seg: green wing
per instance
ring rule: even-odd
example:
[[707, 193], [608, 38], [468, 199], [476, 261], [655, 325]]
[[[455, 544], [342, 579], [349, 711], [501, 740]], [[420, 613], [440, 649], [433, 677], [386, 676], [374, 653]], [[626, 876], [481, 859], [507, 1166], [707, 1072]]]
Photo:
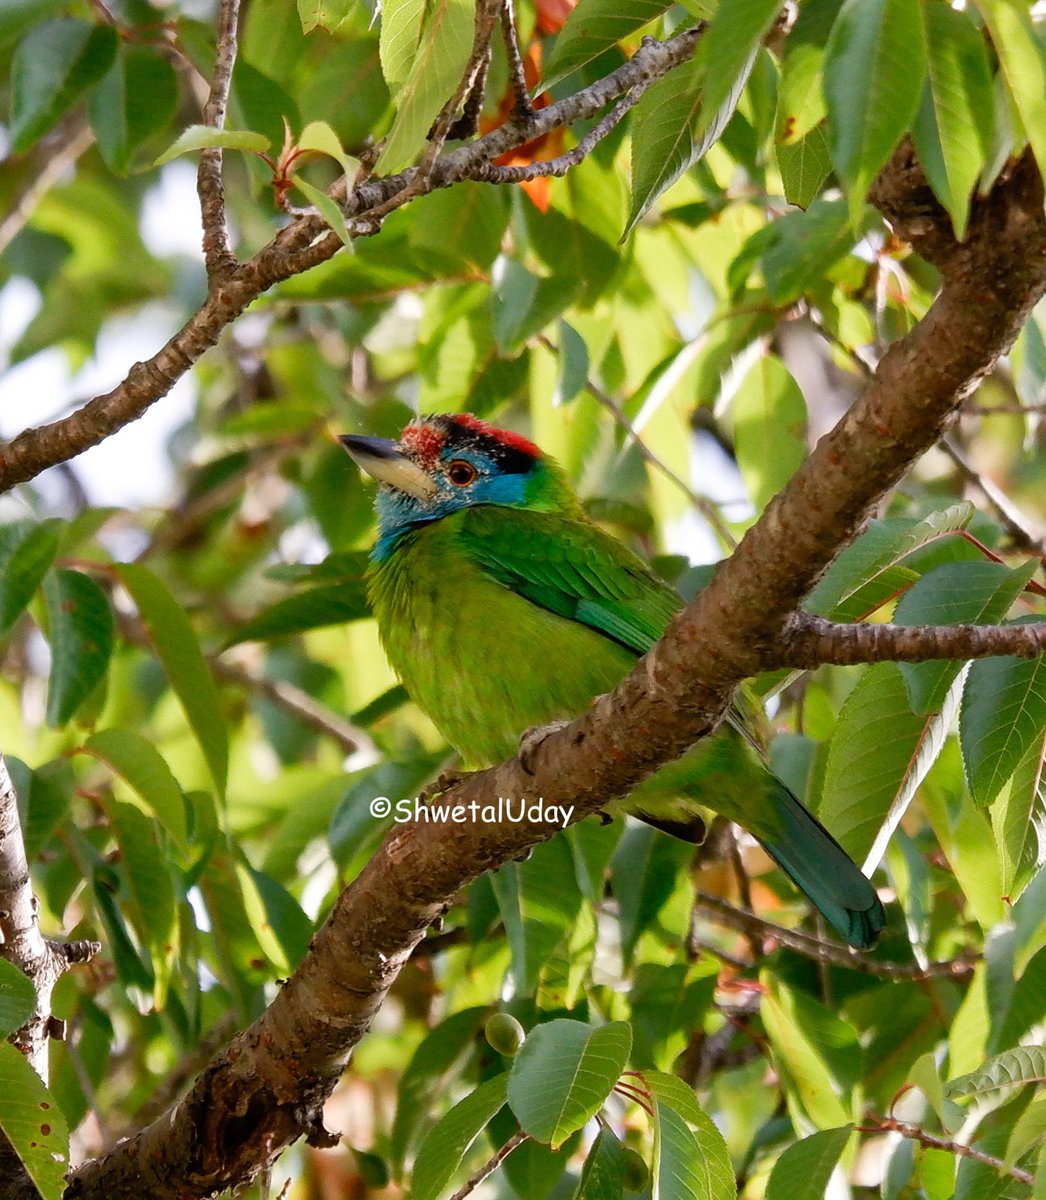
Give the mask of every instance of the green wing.
[[539, 607], [581, 623], [640, 655], [650, 648], [683, 602], [676, 592], [621, 543], [587, 521], [558, 514], [494, 506], [482, 506], [464, 511], [459, 538], [464, 550], [491, 578]]

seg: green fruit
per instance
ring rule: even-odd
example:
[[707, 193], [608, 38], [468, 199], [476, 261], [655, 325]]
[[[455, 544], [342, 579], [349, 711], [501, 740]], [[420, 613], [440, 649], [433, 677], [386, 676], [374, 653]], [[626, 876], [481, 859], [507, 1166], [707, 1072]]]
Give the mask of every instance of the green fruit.
[[622, 1147], [623, 1183], [625, 1191], [638, 1192], [645, 1191], [649, 1184], [650, 1171], [647, 1164], [639, 1153], [630, 1147]]
[[526, 1036], [523, 1028], [519, 1021], [508, 1013], [496, 1012], [487, 1019], [484, 1031], [489, 1045], [505, 1057], [514, 1057], [522, 1046]]

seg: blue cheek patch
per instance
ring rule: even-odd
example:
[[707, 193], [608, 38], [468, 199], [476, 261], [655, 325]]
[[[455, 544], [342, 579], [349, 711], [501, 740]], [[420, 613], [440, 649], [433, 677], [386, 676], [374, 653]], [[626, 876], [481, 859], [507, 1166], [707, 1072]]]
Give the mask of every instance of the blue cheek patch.
[[442, 518], [467, 507], [484, 504], [493, 504], [505, 506], [525, 506], [527, 483], [530, 475], [516, 474], [482, 474], [472, 486], [448, 492], [442, 491], [432, 501], [424, 502], [385, 486], [380, 487], [375, 501], [379, 524], [379, 536], [372, 552], [372, 558], [378, 562], [384, 561], [393, 553], [399, 540], [412, 529]]

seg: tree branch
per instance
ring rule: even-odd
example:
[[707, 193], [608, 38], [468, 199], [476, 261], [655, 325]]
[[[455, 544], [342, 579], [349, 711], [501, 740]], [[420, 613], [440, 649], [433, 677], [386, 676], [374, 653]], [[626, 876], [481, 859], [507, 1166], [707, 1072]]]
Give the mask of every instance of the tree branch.
[[812, 669], [823, 664], [846, 665], [892, 661], [916, 663], [934, 659], [966, 660], [995, 656], [1017, 656], [1031, 658], [1046, 653], [1046, 620], [1033, 624], [998, 626], [963, 624], [948, 626], [905, 626], [890, 624], [839, 624], [800, 612], [788, 619], [773, 655], [780, 666]]
[[[200, 201], [203, 227], [203, 248], [208, 278], [212, 286], [237, 270], [238, 263], [230, 248], [222, 174], [223, 152], [219, 146], [202, 150], [198, 168], [197, 190]], [[203, 114], [203, 123], [218, 130], [223, 130], [236, 55], [239, 0], [221, 0], [219, 11], [215, 62], [208, 99]]]
[[[964, 980], [972, 975], [976, 959], [967, 957], [931, 963], [926, 966], [879, 961], [837, 944], [825, 942], [798, 931], [790, 930], [766, 921], [749, 911], [734, 907], [716, 898], [698, 893], [693, 906], [695, 912], [702, 912], [718, 924], [760, 941], [771, 939], [801, 955], [817, 962], [893, 979], [918, 980], [941, 977]], [[690, 944], [696, 944], [692, 934]]]
[[98, 943], [85, 941], [69, 943], [45, 939], [38, 923], [38, 903], [32, 891], [18, 809], [17, 796], [4, 759], [0, 752], [0, 955], [22, 971], [32, 981], [36, 995], [36, 1005], [32, 1017], [9, 1039], [26, 1055], [37, 1074], [46, 1084], [48, 1075], [47, 1047], [50, 1030], [52, 989], [60, 976], [74, 964], [89, 961], [101, 948]]
[[1035, 1178], [1032, 1173], [1015, 1166], [1009, 1167], [1001, 1160], [958, 1141], [939, 1138], [916, 1126], [888, 1117], [871, 1116], [872, 1125], [857, 1128], [859, 1132], [874, 1133], [895, 1132], [926, 1147], [943, 1150], [954, 1155], [972, 1160], [993, 1168], [998, 1172], [1029, 1185], [1034, 1184]]
[[[789, 616], [837, 552], [856, 535], [879, 499], [938, 438], [972, 388], [1012, 343], [1031, 307], [1046, 292], [1046, 230], [1041, 183], [1030, 154], [1007, 171], [987, 198], [975, 202], [966, 242], [955, 244], [948, 217], [934, 200], [906, 145], [876, 182], [875, 197], [902, 236], [910, 236], [941, 271], [944, 286], [926, 317], [888, 350], [864, 395], [825, 437], [697, 598], [674, 619], [664, 636], [617, 688], [520, 758], [468, 776], [445, 799], [456, 804], [491, 804], [501, 797], [549, 797], [574, 806], [574, 820], [595, 812], [716, 727], [741, 680], [774, 662], [775, 647]], [[413, 949], [463, 886], [559, 831], [543, 824], [424, 824], [397, 827], [335, 904], [327, 923], [313, 936], [309, 953], [266, 1011], [200, 1074], [186, 1098], [137, 1135], [75, 1171], [66, 1194], [98, 1200], [131, 1200], [147, 1193], [157, 1200], [186, 1200], [251, 1180], [286, 1145], [300, 1136], [323, 1142], [322, 1105]]]

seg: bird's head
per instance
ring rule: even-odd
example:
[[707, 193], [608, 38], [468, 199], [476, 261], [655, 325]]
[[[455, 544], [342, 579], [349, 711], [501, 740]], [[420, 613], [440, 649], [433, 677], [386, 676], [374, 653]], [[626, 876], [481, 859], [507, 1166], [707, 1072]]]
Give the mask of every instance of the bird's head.
[[379, 559], [390, 553], [401, 535], [412, 528], [437, 520], [469, 507], [486, 504], [554, 511], [574, 508], [576, 501], [557, 467], [532, 442], [513, 432], [496, 428], [470, 414], [444, 414], [413, 419], [404, 429], [399, 441], [345, 434], [338, 439], [355, 463], [380, 482], [376, 504], [380, 527], [376, 555]]

